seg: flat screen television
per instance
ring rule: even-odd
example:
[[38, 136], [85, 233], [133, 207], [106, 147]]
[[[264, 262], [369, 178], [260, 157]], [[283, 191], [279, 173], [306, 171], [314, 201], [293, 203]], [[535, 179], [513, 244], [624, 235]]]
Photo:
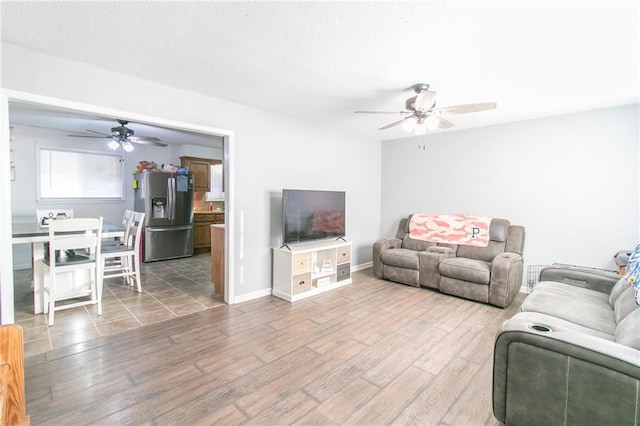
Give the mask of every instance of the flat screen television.
[[323, 239], [345, 237], [345, 192], [339, 191], [304, 190], [284, 189], [282, 193], [283, 209], [283, 245]]

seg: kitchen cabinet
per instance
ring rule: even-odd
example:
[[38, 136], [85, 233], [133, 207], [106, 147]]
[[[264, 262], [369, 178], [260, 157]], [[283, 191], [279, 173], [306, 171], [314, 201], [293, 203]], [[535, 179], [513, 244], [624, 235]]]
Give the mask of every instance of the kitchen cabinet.
[[188, 167], [189, 172], [193, 174], [194, 188], [195, 191], [201, 191], [210, 192], [210, 167], [213, 161], [220, 161], [194, 157], [183, 156], [180, 157], [181, 163], [181, 167]]
[[225, 287], [224, 278], [225, 272], [224, 268], [225, 264], [224, 257], [225, 230], [224, 225], [210, 225], [211, 241], [211, 275], [215, 293], [223, 297], [224, 297], [224, 291]]
[[215, 224], [224, 224], [224, 213], [195, 212], [194, 217], [194, 252], [206, 252], [211, 250], [211, 232], [210, 225]]

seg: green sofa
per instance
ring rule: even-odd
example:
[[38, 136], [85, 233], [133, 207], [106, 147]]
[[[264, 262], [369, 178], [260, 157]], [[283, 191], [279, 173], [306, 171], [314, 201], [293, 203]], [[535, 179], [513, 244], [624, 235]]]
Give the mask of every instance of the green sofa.
[[495, 340], [493, 372], [493, 413], [500, 422], [516, 425], [638, 425], [640, 421], [640, 307], [636, 304], [634, 290], [619, 274], [594, 269], [562, 266], [543, 268], [539, 282], [522, 304], [521, 311], [505, 322]]

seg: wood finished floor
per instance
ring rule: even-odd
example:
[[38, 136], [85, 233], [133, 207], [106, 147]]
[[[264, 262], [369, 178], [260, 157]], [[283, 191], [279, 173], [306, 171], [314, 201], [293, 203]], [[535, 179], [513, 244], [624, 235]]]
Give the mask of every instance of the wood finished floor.
[[498, 425], [491, 412], [491, 380], [493, 340], [501, 323], [515, 313], [525, 296], [520, 293], [513, 304], [505, 310], [434, 292], [375, 279], [369, 269], [354, 273], [353, 285], [292, 304], [271, 296], [240, 304], [223, 306], [28, 357], [25, 361], [27, 411], [33, 424], [139, 424], [143, 425], [242, 424], [278, 425], [293, 424], [341, 424]]

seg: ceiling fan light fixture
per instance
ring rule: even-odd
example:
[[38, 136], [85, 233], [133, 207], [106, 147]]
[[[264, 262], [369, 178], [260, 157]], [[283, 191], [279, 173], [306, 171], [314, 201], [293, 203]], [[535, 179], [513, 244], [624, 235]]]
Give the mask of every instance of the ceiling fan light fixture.
[[124, 141], [122, 144], [123, 149], [127, 152], [131, 152], [135, 149], [133, 145], [129, 142], [128, 141]]
[[426, 134], [427, 130], [427, 129], [425, 125], [417, 125], [415, 128], [414, 133], [417, 135], [422, 135]]
[[409, 132], [413, 132], [416, 126], [416, 121], [412, 118], [408, 118], [402, 123], [402, 127], [405, 131]]
[[120, 145], [118, 141], [114, 139], [113, 139], [108, 143], [108, 147], [113, 150], [117, 150]]
[[433, 130], [437, 129], [440, 123], [440, 121], [435, 117], [431, 115], [425, 119], [425, 125], [427, 129], [432, 131]]

